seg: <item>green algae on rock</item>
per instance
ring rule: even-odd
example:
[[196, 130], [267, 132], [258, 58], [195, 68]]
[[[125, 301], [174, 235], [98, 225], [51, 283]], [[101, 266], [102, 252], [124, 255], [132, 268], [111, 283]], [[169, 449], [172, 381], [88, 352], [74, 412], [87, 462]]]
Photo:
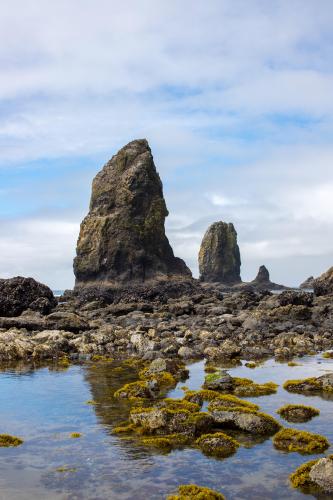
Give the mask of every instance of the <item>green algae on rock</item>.
[[205, 434], [201, 435], [196, 441], [197, 446], [207, 455], [221, 458], [229, 456], [235, 453], [240, 445], [237, 441], [226, 434], [222, 432], [215, 432], [217, 433]]
[[242, 407], [249, 408], [253, 410], [259, 410], [259, 406], [254, 403], [241, 399], [233, 395], [225, 394], [227, 395], [220, 395], [212, 400], [211, 401], [208, 407], [208, 411], [217, 410], [220, 408], [224, 408], [228, 407], [232, 408], [237, 407]]
[[182, 485], [178, 487], [178, 494], [174, 495], [169, 495], [166, 500], [225, 500], [225, 496], [209, 488], [199, 486], [192, 484], [187, 485]]
[[313, 377], [304, 379], [294, 380], [287, 380], [283, 385], [284, 389], [290, 392], [309, 394], [324, 392], [333, 392], [333, 373], [329, 373], [316, 378], [317, 377]]
[[303, 405], [299, 405], [287, 404], [276, 411], [281, 417], [290, 422], [299, 423], [306, 422], [310, 420], [315, 416], [317, 416], [321, 413], [318, 409], [308, 406]]
[[0, 447], [15, 447], [20, 445], [24, 442], [21, 438], [14, 436], [6, 434], [0, 434]]
[[323, 453], [330, 445], [327, 439], [323, 436], [309, 432], [288, 428], [283, 428], [273, 437], [273, 444], [277, 449], [288, 452], [297, 452], [303, 454]]
[[77, 432], [73, 432], [72, 434], [71, 432], [70, 438], [75, 439], [79, 438], [83, 435], [82, 434]]
[[142, 444], [148, 447], [152, 447], [163, 451], [168, 452], [175, 448], [179, 448], [191, 443], [192, 439], [189, 436], [178, 433], [173, 434], [158, 436], [146, 437], [142, 438]]
[[261, 384], [256, 383], [249, 379], [237, 377], [233, 379], [235, 384], [234, 393], [236, 396], [251, 397], [256, 397], [268, 395], [273, 394], [277, 392], [278, 384], [272, 382], [268, 382]]

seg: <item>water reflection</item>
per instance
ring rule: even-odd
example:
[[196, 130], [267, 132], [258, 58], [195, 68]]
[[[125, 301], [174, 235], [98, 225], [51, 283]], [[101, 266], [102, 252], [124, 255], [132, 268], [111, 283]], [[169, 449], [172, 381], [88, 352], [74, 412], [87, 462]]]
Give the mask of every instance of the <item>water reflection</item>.
[[[193, 482], [223, 491], [228, 499], [310, 498], [289, 487], [288, 476], [294, 469], [312, 457], [303, 457], [295, 453], [289, 454], [274, 449], [270, 439], [258, 440], [244, 433], [229, 430], [243, 445], [234, 456], [222, 461], [205, 457], [199, 450], [187, 448], [162, 455], [139, 445], [135, 440], [112, 435], [112, 428], [127, 419], [129, 408], [127, 402], [115, 400], [113, 394], [120, 386], [136, 379], [136, 370], [127, 366], [117, 371], [117, 364], [99, 363], [95, 365], [74, 366], [60, 372], [55, 365], [27, 365], [21, 364], [3, 366], [0, 375], [1, 431], [24, 437], [25, 443], [17, 449], [0, 449], [0, 490], [6, 500], [53, 499], [162, 499], [180, 484]], [[288, 393], [281, 386], [286, 379], [318, 376], [333, 369], [333, 360], [323, 360], [318, 357], [299, 359], [300, 366], [291, 367], [269, 360], [254, 370], [241, 366], [231, 367], [229, 372], [234, 376], [251, 378], [257, 382], [273, 381], [280, 384], [277, 394], [249, 399], [260, 405], [261, 409], [279, 419], [275, 411], [285, 403], [309, 404], [320, 409], [321, 414], [310, 422], [291, 425], [281, 419], [281, 424], [323, 434], [333, 443], [332, 398], [325, 396], [307, 396]], [[204, 363], [200, 362], [190, 366], [190, 377], [186, 384], [191, 390], [200, 388], [204, 375]], [[182, 382], [170, 393], [170, 397], [183, 397]], [[82, 432], [82, 439], [70, 439], [70, 432]], [[86, 404], [87, 399], [97, 403], [92, 406]], [[317, 496], [322, 500], [329, 497]]]

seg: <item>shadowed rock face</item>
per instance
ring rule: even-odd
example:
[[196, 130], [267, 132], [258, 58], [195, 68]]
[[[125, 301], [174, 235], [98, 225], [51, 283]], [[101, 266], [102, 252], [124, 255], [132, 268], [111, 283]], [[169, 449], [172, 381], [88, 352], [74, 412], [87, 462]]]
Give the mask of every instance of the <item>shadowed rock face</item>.
[[237, 234], [232, 223], [216, 222], [210, 226], [205, 235], [202, 242], [199, 254], [199, 262], [200, 280], [207, 282], [218, 282], [228, 284], [241, 283], [240, 270], [241, 261], [239, 248], [237, 242]]
[[157, 279], [191, 277], [191, 272], [182, 260], [175, 257], [165, 233], [164, 222], [168, 213], [163, 195], [162, 184], [155, 167], [150, 148], [146, 140], [134, 140], [124, 147], [109, 161], [97, 175], [93, 182], [89, 213], [81, 224], [80, 233], [77, 246], [77, 256], [74, 260], [74, 271], [76, 278], [76, 285], [98, 282], [121, 284], [129, 282], [143, 282]]
[[268, 269], [267, 270], [266, 266], [263, 265], [259, 267], [258, 273], [253, 283], [260, 283], [258, 284], [266, 283], [270, 283], [270, 277]]
[[56, 306], [57, 302], [50, 288], [36, 281], [32, 278], [27, 278], [18, 276], [10, 279], [0, 279], [0, 316], [9, 317], [18, 316], [25, 310], [30, 309], [39, 312], [43, 314], [47, 314]]

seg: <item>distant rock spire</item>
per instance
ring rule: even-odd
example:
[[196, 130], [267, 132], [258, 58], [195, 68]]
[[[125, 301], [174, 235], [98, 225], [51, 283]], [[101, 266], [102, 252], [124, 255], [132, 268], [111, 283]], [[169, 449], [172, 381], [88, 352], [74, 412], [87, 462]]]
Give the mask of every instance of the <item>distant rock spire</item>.
[[237, 233], [232, 223], [227, 223], [220, 221], [212, 224], [208, 229], [204, 236], [199, 253], [199, 263], [200, 279], [205, 282], [218, 282], [230, 285], [241, 282], [240, 271], [241, 261], [239, 248], [237, 242]]

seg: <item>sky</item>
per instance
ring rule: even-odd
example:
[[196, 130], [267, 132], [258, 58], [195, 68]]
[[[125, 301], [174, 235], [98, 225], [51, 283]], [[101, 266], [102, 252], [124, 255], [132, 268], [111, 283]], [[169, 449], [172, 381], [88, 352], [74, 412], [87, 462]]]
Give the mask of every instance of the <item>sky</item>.
[[295, 286], [311, 275], [317, 276], [333, 264], [333, 2], [329, 0], [194, 0], [62, 0], [12, 0], [2, 4], [0, 14], [0, 277], [31, 276], [56, 289], [71, 288], [74, 283], [72, 265], [80, 222], [87, 213], [92, 179], [110, 157], [121, 147], [136, 138], [148, 138], [163, 184], [165, 197], [170, 214], [166, 222], [167, 235], [177, 256], [182, 257], [198, 276], [197, 255], [202, 237], [210, 224], [219, 220], [235, 223], [241, 252], [243, 280], [252, 280], [263, 263], [269, 268], [272, 281]]

